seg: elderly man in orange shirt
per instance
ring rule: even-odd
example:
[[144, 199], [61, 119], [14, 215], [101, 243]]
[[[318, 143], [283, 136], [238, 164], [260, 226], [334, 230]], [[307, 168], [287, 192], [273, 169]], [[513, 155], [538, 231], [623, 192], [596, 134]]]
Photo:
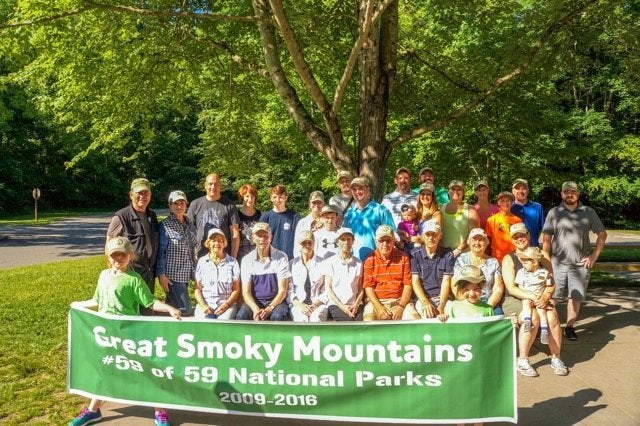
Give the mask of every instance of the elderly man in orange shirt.
[[420, 317], [411, 301], [412, 291], [412, 281], [409, 257], [402, 251], [395, 247], [395, 236], [393, 228], [388, 225], [382, 225], [377, 228], [375, 235], [376, 241], [376, 250], [367, 257], [363, 266], [363, 285], [368, 301], [364, 309], [363, 321], [381, 320], [406, 320], [419, 319]]

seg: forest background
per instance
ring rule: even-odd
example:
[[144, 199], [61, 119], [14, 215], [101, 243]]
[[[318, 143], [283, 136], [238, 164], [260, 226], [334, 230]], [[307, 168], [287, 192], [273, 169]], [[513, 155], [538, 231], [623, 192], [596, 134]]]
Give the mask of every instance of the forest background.
[[226, 179], [225, 193], [234, 200], [238, 186], [250, 181], [260, 189], [260, 207], [269, 208], [268, 189], [278, 182], [288, 185], [293, 208], [304, 213], [309, 192], [318, 189], [334, 194], [337, 168], [371, 177], [377, 197], [392, 190], [394, 169], [405, 165], [416, 173], [424, 166], [433, 167], [442, 186], [452, 179], [463, 179], [470, 194], [475, 180], [488, 178], [494, 194], [509, 188], [516, 177], [529, 179], [533, 197], [548, 209], [559, 201], [559, 187], [565, 179], [580, 182], [584, 201], [596, 208], [608, 226], [635, 227], [640, 211], [640, 0], [518, 0], [465, 2], [404, 0], [232, 0], [120, 0], [7, 0], [0, 5], [0, 215], [25, 211], [32, 207], [31, 189], [41, 188], [40, 210], [94, 207], [112, 209], [126, 204], [129, 181], [143, 175], [153, 183], [154, 207], [165, 207], [167, 193], [180, 187], [192, 198], [202, 195], [203, 176], [215, 170]]

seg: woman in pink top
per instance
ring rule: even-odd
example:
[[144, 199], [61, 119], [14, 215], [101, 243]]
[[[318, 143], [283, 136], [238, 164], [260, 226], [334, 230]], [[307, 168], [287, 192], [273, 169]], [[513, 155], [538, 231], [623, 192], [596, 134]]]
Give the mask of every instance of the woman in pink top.
[[489, 201], [490, 191], [488, 184], [486, 180], [480, 180], [475, 184], [474, 189], [477, 202], [473, 206], [476, 211], [477, 211], [479, 219], [479, 228], [485, 229], [487, 220], [491, 216], [499, 211], [499, 207]]

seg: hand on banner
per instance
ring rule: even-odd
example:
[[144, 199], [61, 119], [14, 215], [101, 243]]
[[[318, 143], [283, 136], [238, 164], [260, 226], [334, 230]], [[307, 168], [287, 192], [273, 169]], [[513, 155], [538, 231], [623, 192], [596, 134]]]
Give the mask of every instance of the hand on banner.
[[437, 315], [437, 319], [441, 322], [443, 323], [447, 321], [449, 319], [449, 315], [448, 315], [444, 313], [441, 313]]

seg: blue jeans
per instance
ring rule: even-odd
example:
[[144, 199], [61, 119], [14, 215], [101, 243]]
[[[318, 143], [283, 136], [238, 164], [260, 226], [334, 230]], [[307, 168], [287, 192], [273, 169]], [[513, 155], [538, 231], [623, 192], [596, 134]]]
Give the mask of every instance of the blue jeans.
[[190, 299], [189, 298], [187, 284], [183, 283], [172, 282], [169, 287], [169, 291], [166, 296], [166, 303], [175, 308], [180, 310], [183, 316], [191, 316], [193, 312]]
[[[286, 321], [290, 320], [289, 309], [288, 305], [284, 302], [282, 302], [275, 307], [268, 318], [268, 320], [273, 321]], [[241, 307], [238, 311], [236, 315], [236, 320], [253, 320], [253, 312], [249, 306], [244, 302]], [[267, 300], [256, 299], [257, 305], [261, 308], [267, 307], [273, 299]]]

